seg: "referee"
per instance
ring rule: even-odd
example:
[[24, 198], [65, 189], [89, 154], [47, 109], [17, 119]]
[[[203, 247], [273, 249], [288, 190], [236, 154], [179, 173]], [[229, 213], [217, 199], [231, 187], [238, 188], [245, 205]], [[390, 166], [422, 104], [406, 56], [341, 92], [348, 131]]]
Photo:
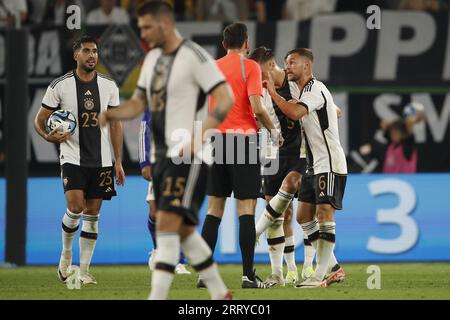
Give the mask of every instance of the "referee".
[[[279, 135], [263, 104], [262, 95], [262, 76], [261, 69], [257, 62], [246, 58], [246, 54], [249, 44], [246, 25], [242, 23], [233, 23], [225, 28], [223, 32], [223, 45], [228, 54], [216, 62], [233, 90], [235, 98], [235, 103], [224, 122], [218, 128], [219, 133], [215, 135], [214, 140], [216, 162], [210, 168], [207, 191], [208, 196], [208, 211], [202, 230], [202, 235], [213, 251], [217, 242], [218, 230], [224, 211], [226, 198], [231, 196], [232, 191], [237, 201], [237, 207], [239, 218], [239, 238], [243, 267], [242, 288], [266, 288], [265, 284], [256, 276], [253, 268], [254, 262], [254, 251], [256, 239], [255, 226], [255, 209], [257, 199], [260, 195], [261, 185], [261, 169], [257, 147], [257, 125], [255, 116], [272, 135], [273, 140], [277, 140]], [[198, 280], [197, 287], [203, 287], [202, 279]]]

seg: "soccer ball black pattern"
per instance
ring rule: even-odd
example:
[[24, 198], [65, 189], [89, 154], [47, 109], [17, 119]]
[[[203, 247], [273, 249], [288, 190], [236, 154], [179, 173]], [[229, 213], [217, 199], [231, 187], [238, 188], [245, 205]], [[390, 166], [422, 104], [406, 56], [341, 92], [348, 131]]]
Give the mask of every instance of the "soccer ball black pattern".
[[73, 114], [66, 110], [57, 110], [52, 113], [47, 120], [46, 127], [48, 132], [57, 129], [58, 132], [63, 133], [70, 132], [70, 134], [73, 134], [75, 130], [77, 125], [76, 120]]

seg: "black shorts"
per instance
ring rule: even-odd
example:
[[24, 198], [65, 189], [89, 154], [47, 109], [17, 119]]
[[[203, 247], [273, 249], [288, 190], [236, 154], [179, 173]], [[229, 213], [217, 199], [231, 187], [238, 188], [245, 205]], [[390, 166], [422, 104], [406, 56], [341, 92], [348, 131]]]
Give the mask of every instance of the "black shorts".
[[83, 190], [86, 199], [96, 199], [111, 200], [112, 197], [116, 195], [114, 180], [115, 173], [113, 167], [94, 168], [84, 167], [67, 163], [66, 163], [61, 166], [61, 176], [63, 184], [64, 192], [71, 190]]
[[303, 176], [298, 199], [298, 201], [316, 204], [330, 204], [337, 210], [343, 210], [342, 202], [345, 190], [347, 176], [333, 173], [323, 173], [315, 175]]
[[[275, 196], [280, 188], [284, 179], [290, 172], [295, 171], [299, 173], [303, 176], [305, 174], [306, 166], [306, 158], [281, 158], [271, 161], [279, 161], [279, 168], [276, 174], [267, 175], [265, 174], [267, 166], [271, 166], [271, 163], [266, 164], [263, 170], [263, 192], [265, 196]], [[297, 191], [296, 194], [297, 197]]]
[[[214, 149], [215, 162], [208, 169], [207, 193], [209, 196], [224, 197], [230, 197], [233, 191], [234, 198], [241, 200], [250, 199], [256, 199], [260, 196], [261, 186], [261, 166], [259, 158], [259, 152], [257, 148], [257, 135], [247, 135], [242, 144], [234, 143], [227, 148], [227, 143], [223, 143], [222, 150], [224, 157], [217, 157], [217, 151]], [[221, 163], [217, 163], [218, 158], [222, 159]], [[240, 139], [245, 135], [240, 135]], [[234, 152], [230, 152], [234, 147]]]
[[152, 177], [154, 193], [158, 210], [168, 211], [176, 213], [183, 217], [183, 223], [189, 225], [197, 225], [199, 210], [205, 197], [206, 179], [206, 164], [174, 164], [171, 159], [162, 159], [152, 165]]

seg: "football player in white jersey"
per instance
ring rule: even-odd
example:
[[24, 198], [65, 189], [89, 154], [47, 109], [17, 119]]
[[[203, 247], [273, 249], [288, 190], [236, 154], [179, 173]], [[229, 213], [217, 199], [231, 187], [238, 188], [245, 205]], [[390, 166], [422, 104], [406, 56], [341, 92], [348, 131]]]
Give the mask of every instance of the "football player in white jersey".
[[[213, 299], [230, 299], [231, 295], [223, 282], [212, 256], [212, 252], [205, 241], [195, 229], [198, 219], [198, 211], [205, 196], [206, 180], [205, 165], [197, 162], [181, 161], [179, 157], [192, 159], [191, 154], [197, 154], [197, 146], [201, 146], [204, 131], [217, 127], [225, 118], [234, 101], [233, 96], [214, 60], [205, 50], [193, 42], [182, 38], [176, 27], [173, 9], [166, 1], [151, 1], [143, 4], [138, 10], [138, 24], [142, 37], [152, 48], [145, 58], [136, 90], [131, 100], [125, 102], [115, 110], [109, 110], [99, 116], [102, 124], [108, 121], [133, 118], [144, 112], [146, 106], [150, 106], [152, 114], [151, 137], [151, 159], [153, 184], [158, 211], [157, 216], [156, 237], [158, 246], [149, 300], [162, 300], [167, 298], [173, 279], [175, 269], [181, 248], [193, 268], [199, 272]], [[206, 101], [207, 94], [211, 94], [218, 105], [208, 116]], [[188, 148], [184, 148], [180, 143], [180, 132], [187, 134]], [[203, 121], [203, 130], [194, 131], [194, 121]]]
[[343, 269], [336, 263], [330, 270], [329, 265], [334, 256], [333, 252], [335, 245], [335, 233], [336, 225], [334, 221], [335, 210], [341, 210], [347, 175], [347, 168], [345, 155], [339, 141], [337, 108], [329, 91], [323, 83], [313, 77], [313, 55], [310, 49], [301, 48], [292, 50], [287, 54], [286, 63], [288, 79], [297, 83], [302, 88], [299, 101], [287, 101], [277, 93], [273, 81], [270, 77], [266, 82], [267, 88], [273, 100], [288, 117], [294, 120], [301, 119], [303, 136], [306, 148], [307, 158], [307, 173], [302, 179], [299, 195], [299, 215], [297, 219], [309, 240], [316, 250], [317, 265], [314, 276], [307, 279], [297, 286], [303, 288], [325, 287], [334, 282], [342, 281], [345, 276]]
[[[83, 36], [75, 42], [73, 49], [75, 59], [77, 63], [76, 69], [53, 81], [49, 86], [42, 102], [42, 106], [35, 117], [35, 128], [38, 134], [49, 142], [59, 144], [60, 152], [61, 176], [68, 208], [62, 219], [62, 251], [58, 269], [59, 280], [66, 282], [68, 269], [72, 263], [72, 244], [82, 218], [83, 222], [79, 239], [80, 253], [80, 281], [84, 284], [97, 284], [96, 280], [89, 272], [89, 268], [98, 236], [98, 222], [100, 209], [103, 200], [109, 200], [116, 195], [114, 183], [114, 174], [118, 185], [123, 185], [125, 181], [125, 175], [121, 164], [122, 160], [123, 128], [120, 122], [114, 120], [108, 127], [100, 128], [98, 118], [98, 113], [119, 106], [119, 91], [115, 81], [95, 71], [98, 60], [98, 51], [97, 44], [94, 38], [87, 36]], [[46, 130], [46, 121], [53, 111], [61, 109], [71, 112], [77, 120], [77, 126], [73, 134], [67, 133], [61, 134], [54, 130], [48, 134]], [[110, 145], [112, 144], [114, 155], [114, 165]]]

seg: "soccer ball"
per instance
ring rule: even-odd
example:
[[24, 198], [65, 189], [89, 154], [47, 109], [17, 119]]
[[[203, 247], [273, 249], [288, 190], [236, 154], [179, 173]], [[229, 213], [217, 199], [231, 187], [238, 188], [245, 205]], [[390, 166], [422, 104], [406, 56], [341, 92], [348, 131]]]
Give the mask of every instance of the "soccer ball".
[[411, 102], [404, 107], [403, 112], [403, 117], [406, 118], [411, 116], [415, 116], [417, 112], [422, 112], [424, 111], [424, 107], [421, 103], [415, 102]]
[[47, 120], [46, 126], [49, 133], [57, 128], [57, 132], [59, 132], [63, 134], [68, 132], [71, 134], [73, 134], [77, 125], [76, 119], [73, 114], [66, 110], [57, 110], [52, 113]]

